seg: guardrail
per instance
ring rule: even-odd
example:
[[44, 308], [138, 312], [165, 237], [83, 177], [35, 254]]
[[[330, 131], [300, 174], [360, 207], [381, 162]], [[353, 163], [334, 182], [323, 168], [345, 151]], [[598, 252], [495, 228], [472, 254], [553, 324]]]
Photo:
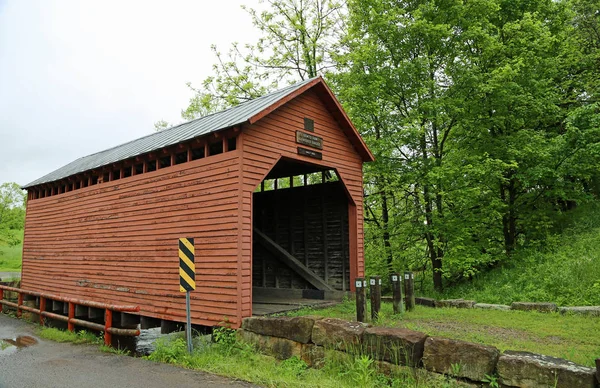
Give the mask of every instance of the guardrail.
[[[137, 329], [129, 329], [117, 328], [112, 326], [112, 318], [113, 312], [139, 312], [140, 307], [131, 305], [117, 305], [59, 296], [46, 293], [24, 290], [23, 289], [0, 285], [0, 306], [7, 306], [16, 308], [17, 312], [17, 317], [20, 318], [23, 310], [29, 312], [39, 315], [41, 325], [44, 325], [46, 318], [67, 322], [69, 331], [74, 331], [75, 325], [91, 329], [104, 332], [104, 341], [107, 346], [111, 346], [112, 335], [131, 336], [138, 336], [141, 332]], [[90, 307], [105, 310], [104, 321], [104, 325], [75, 318], [75, 305]], [[46, 304], [47, 300], [68, 303], [68, 316], [46, 311]], [[23, 305], [24, 295], [27, 295], [39, 298], [39, 309], [29, 306]], [[12, 302], [4, 299], [4, 292], [10, 292], [17, 293], [17, 303]]]

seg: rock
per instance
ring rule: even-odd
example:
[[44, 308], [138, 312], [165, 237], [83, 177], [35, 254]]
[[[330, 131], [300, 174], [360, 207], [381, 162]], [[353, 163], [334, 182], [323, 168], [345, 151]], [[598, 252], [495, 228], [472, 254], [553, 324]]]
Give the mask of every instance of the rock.
[[581, 306], [577, 307], [560, 307], [558, 311], [562, 314], [566, 314], [568, 313], [584, 315], [589, 316], [600, 316], [600, 306]]
[[509, 305], [495, 304], [477, 303], [472, 307], [482, 309], [501, 310], [509, 310], [512, 308]]
[[310, 343], [312, 332], [315, 319], [306, 317], [250, 317], [244, 319], [242, 323], [242, 329], [263, 335], [283, 338], [302, 343]]
[[297, 342], [282, 338], [276, 337], [266, 336], [242, 329], [238, 329], [237, 334], [238, 339], [245, 342], [255, 345], [259, 350], [276, 358], [282, 360], [297, 356], [302, 359], [302, 343]]
[[473, 300], [455, 299], [447, 299], [449, 300], [444, 300], [436, 301], [435, 303], [435, 307], [439, 307], [444, 308], [444, 307], [465, 308], [473, 308], [473, 307], [476, 303], [477, 302]]
[[514, 302], [510, 305], [512, 310], [528, 311], [549, 312], [553, 312], [557, 311], [557, 305], [553, 303], [547, 303], [541, 302], [537, 303], [533, 302]]
[[518, 387], [531, 388], [553, 387], [560, 388], [593, 388], [595, 385], [595, 369], [582, 366], [566, 360], [527, 352], [521, 352], [507, 351], [499, 357], [497, 368], [500, 382], [505, 385]]
[[363, 341], [366, 352], [376, 360], [387, 361], [396, 364], [401, 364], [413, 366], [418, 366], [423, 356], [424, 345], [427, 335], [423, 333], [407, 329], [401, 328], [371, 327], [364, 330]]
[[421, 305], [429, 307], [436, 307], [436, 300], [432, 298], [422, 297], [415, 297], [415, 302], [417, 305]]
[[324, 347], [318, 346], [311, 344], [303, 344], [301, 350], [301, 358], [309, 367], [316, 368], [321, 368], [324, 364], [325, 354]]
[[429, 337], [425, 342], [423, 360], [424, 367], [429, 371], [446, 374], [457, 377], [469, 379], [475, 381], [483, 381], [486, 375], [492, 375], [494, 371], [499, 355], [499, 351], [494, 347], [461, 341], [438, 337]]
[[315, 322], [312, 332], [312, 342], [316, 345], [324, 346], [327, 348], [341, 350], [353, 353], [360, 349], [362, 336], [365, 330], [369, 325], [359, 322], [349, 322], [342, 319], [326, 318]]

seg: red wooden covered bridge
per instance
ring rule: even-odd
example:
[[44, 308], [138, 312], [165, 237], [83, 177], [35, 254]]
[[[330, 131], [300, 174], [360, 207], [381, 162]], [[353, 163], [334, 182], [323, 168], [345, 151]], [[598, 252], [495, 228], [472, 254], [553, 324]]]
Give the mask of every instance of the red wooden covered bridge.
[[195, 238], [197, 289], [190, 295], [193, 324], [210, 326], [226, 321], [236, 328], [246, 316], [255, 314], [269, 311], [268, 304], [276, 297], [289, 299], [334, 297], [353, 288], [352, 279], [363, 274], [363, 196], [362, 163], [374, 160], [372, 155], [323, 79], [318, 77], [290, 86], [232, 108], [176, 126], [80, 159], [26, 185], [28, 199], [23, 253], [22, 288], [95, 301], [140, 305], [140, 316], [156, 320], [185, 321], [185, 297], [179, 290], [178, 237]]

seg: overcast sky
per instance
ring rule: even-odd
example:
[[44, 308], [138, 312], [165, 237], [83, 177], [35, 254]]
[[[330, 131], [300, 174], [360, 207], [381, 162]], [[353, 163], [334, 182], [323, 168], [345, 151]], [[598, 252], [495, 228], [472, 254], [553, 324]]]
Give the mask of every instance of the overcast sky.
[[250, 18], [240, 5], [256, 6], [257, 0], [179, 1], [66, 1], [0, 0], [0, 183], [11, 181], [26, 184], [78, 158], [142, 136], [154, 131], [153, 123], [161, 119], [174, 123], [181, 122], [180, 110], [186, 107], [191, 94], [184, 83], [190, 81], [197, 84], [210, 73], [215, 59], [209, 49], [212, 43], [225, 52], [231, 42], [253, 42], [259, 34], [251, 27]]

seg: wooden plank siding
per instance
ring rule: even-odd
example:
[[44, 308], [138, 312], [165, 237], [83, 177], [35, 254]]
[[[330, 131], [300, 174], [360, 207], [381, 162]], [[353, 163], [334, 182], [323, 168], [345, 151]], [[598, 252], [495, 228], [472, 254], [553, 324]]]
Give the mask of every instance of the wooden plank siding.
[[240, 162], [240, 150], [221, 154], [61, 194], [28, 202], [23, 253], [22, 287], [26, 289], [98, 301], [107, 301], [118, 304], [140, 304], [142, 316], [181, 321], [185, 321], [185, 294], [179, 292], [177, 238], [182, 237], [195, 237], [196, 245], [197, 290], [191, 293], [192, 323], [212, 326], [226, 319], [237, 327], [240, 322], [239, 262], [238, 253], [239, 244]]
[[[251, 316], [251, 303], [245, 303], [252, 300], [252, 201], [254, 190], [282, 157], [332, 168], [336, 170], [348, 193], [350, 279], [364, 275], [363, 242], [363, 202], [362, 159], [343, 132], [340, 126], [321, 100], [317, 92], [311, 89], [270, 113], [255, 124], [244, 127], [241, 137], [242, 161], [242, 211], [243, 215], [241, 236], [243, 261], [242, 277], [244, 281], [242, 285], [242, 317]], [[295, 130], [303, 130], [305, 116], [314, 120], [314, 135], [323, 138], [322, 160], [315, 159], [298, 155], [295, 137]]]

